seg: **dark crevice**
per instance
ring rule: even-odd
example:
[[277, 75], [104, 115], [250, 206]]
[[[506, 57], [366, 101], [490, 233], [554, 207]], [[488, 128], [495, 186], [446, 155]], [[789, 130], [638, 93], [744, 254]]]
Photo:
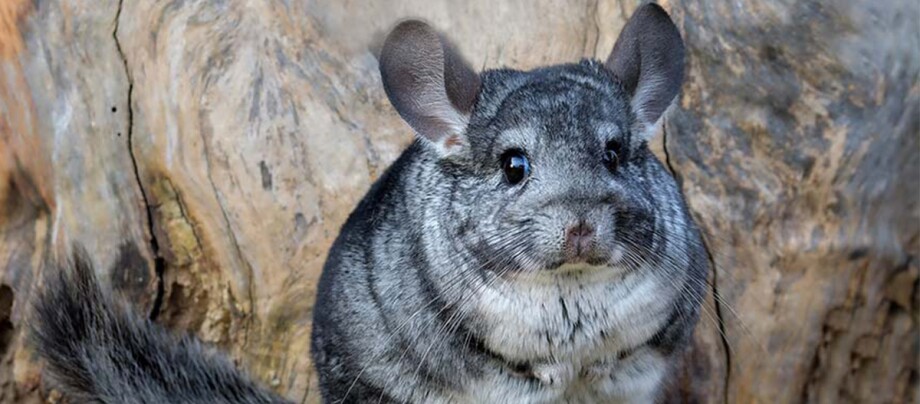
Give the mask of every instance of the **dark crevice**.
[[[128, 122], [126, 134], [128, 149], [136, 181], [142, 197], [146, 213], [147, 225], [150, 236], [150, 245], [154, 260], [154, 271], [157, 279], [156, 294], [149, 315], [150, 320], [156, 320], [161, 310], [163, 302], [165, 287], [163, 277], [166, 262], [160, 254], [159, 244], [156, 235], [152, 209], [142, 182], [139, 168], [133, 145], [133, 96], [134, 84], [122, 46], [118, 38], [118, 32], [121, 14], [124, 0], [119, 0], [112, 36], [114, 40], [118, 54], [122, 62], [128, 85], [126, 107]], [[113, 111], [117, 110], [113, 106]]]
[[722, 311], [722, 305], [723, 299], [719, 293], [718, 284], [718, 273], [716, 263], [710, 250], [708, 241], [703, 237], [703, 244], [713, 273], [712, 290], [714, 297], [714, 303], [716, 315], [718, 323], [721, 341], [725, 357], [726, 367], [726, 371], [723, 389], [723, 403], [729, 403], [729, 390], [732, 368], [732, 354], [727, 337], [725, 323]]
[[662, 147], [665, 157], [665, 163], [670, 173], [674, 178], [678, 179], [679, 175], [673, 167], [671, 161], [670, 152], [669, 154], [668, 145], [667, 122], [663, 122], [662, 125]]
[[[718, 273], [717, 266], [707, 239], [703, 236], [702, 241], [712, 273], [712, 284], [711, 286], [714, 299], [714, 305], [726, 367], [723, 389], [723, 403], [729, 403], [729, 391], [732, 367], [732, 354], [727, 337], [725, 323], [722, 311], [722, 305], [723, 299], [719, 293], [718, 284]], [[663, 150], [665, 157], [665, 163], [670, 173], [677, 181], [682, 191], [683, 185], [682, 178], [674, 168], [672, 164], [670, 153], [668, 149], [668, 142], [667, 121], [662, 123]]]
[[12, 322], [12, 308], [14, 300], [14, 293], [12, 288], [3, 283], [0, 287], [0, 358], [6, 358], [8, 352], [15, 335], [15, 328]]

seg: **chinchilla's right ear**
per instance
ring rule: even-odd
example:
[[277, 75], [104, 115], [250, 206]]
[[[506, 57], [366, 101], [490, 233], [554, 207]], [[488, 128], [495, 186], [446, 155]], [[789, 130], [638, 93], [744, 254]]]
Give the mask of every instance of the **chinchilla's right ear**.
[[481, 85], [480, 76], [465, 61], [449, 41], [425, 23], [417, 20], [409, 20], [400, 23], [388, 34], [380, 54], [380, 70], [385, 91], [390, 101], [400, 115], [414, 130], [417, 134], [435, 144], [442, 153], [448, 154], [457, 150], [467, 144], [464, 134]]
[[684, 79], [685, 57], [685, 48], [679, 31], [663, 8], [653, 3], [646, 3], [638, 8], [627, 22], [605, 64], [620, 80], [631, 97], [632, 108], [641, 124], [646, 128], [640, 136], [650, 136], [653, 132], [647, 128], [656, 122], [678, 94]]

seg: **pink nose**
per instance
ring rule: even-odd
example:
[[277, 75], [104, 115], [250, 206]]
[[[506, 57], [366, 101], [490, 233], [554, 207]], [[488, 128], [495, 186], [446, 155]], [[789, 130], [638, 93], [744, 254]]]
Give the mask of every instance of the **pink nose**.
[[565, 248], [569, 253], [575, 256], [581, 256], [587, 252], [591, 245], [594, 237], [594, 230], [592, 226], [582, 221], [576, 225], [569, 228], [566, 233]]

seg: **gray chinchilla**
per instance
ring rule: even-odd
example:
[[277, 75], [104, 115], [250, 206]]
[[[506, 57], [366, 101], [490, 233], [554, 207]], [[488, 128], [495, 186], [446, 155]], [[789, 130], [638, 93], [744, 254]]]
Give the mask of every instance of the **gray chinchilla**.
[[679, 92], [684, 72], [684, 47], [678, 31], [662, 7], [646, 3], [631, 16], [606, 63], [591, 60], [525, 71], [503, 69], [474, 72], [447, 39], [421, 21], [400, 22], [386, 38], [379, 60], [384, 87], [392, 105], [419, 137], [373, 186], [348, 219], [331, 251], [320, 281], [314, 315], [312, 350], [325, 402], [654, 402], [697, 321], [709, 265], [705, 249], [675, 181], [647, 147], [655, 124]]

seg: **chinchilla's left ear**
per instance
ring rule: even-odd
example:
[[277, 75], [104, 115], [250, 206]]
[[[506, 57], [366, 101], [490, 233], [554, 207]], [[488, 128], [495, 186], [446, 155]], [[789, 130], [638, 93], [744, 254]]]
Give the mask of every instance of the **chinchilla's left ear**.
[[480, 76], [465, 61], [450, 42], [424, 22], [411, 20], [398, 24], [387, 37], [381, 51], [380, 70], [385, 91], [389, 99], [402, 118], [411, 126], [420, 137], [434, 143], [442, 153], [449, 153], [467, 143], [464, 137], [469, 118], [480, 89]]
[[656, 4], [648, 3], [638, 8], [625, 25], [614, 47], [605, 64], [620, 80], [631, 97], [631, 105], [641, 124], [647, 127], [655, 124], [679, 92], [684, 79], [685, 49], [679, 31], [665, 11]]

